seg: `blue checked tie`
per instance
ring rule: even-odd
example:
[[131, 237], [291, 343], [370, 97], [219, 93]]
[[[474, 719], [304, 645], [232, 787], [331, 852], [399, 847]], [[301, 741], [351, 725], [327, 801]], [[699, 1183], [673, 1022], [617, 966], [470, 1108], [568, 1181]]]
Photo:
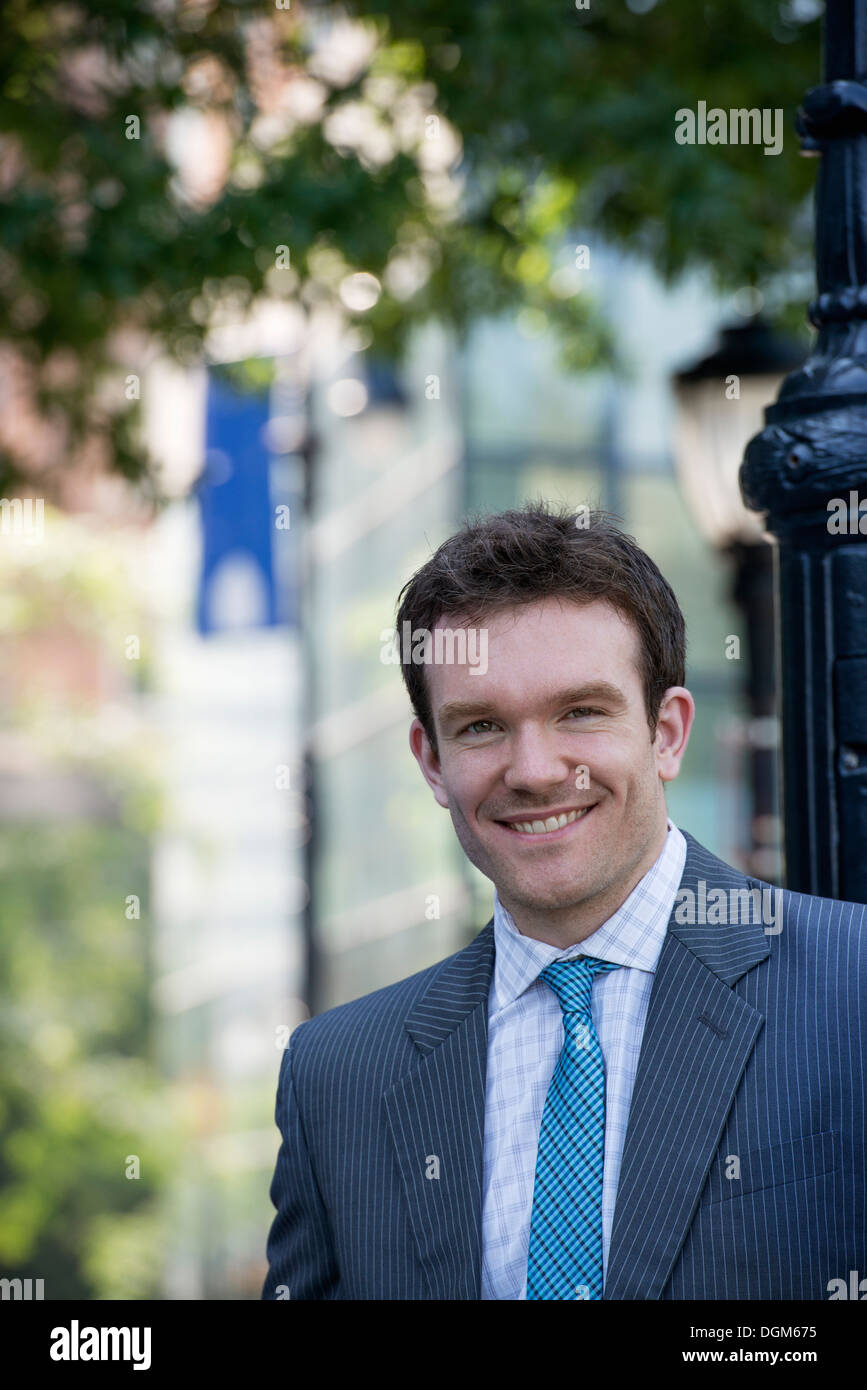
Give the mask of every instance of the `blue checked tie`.
[[528, 1251], [527, 1300], [600, 1300], [603, 1292], [602, 1203], [604, 1143], [605, 1086], [602, 1050], [591, 1019], [591, 995], [594, 976], [620, 967], [616, 964], [583, 955], [550, 963], [538, 976], [554, 990], [563, 1011], [564, 1042], [547, 1094], [540, 1130]]

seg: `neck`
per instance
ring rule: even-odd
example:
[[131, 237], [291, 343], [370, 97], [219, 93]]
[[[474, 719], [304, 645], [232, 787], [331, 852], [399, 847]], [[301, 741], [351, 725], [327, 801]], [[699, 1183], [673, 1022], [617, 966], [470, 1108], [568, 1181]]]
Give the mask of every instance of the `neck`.
[[520, 934], [563, 950], [584, 940], [595, 932], [620, 908], [662, 853], [668, 831], [667, 817], [661, 829], [653, 836], [645, 851], [626, 877], [604, 888], [594, 895], [576, 904], [570, 904], [560, 909], [537, 909], [525, 903], [508, 901], [500, 895], [500, 902], [509, 912]]

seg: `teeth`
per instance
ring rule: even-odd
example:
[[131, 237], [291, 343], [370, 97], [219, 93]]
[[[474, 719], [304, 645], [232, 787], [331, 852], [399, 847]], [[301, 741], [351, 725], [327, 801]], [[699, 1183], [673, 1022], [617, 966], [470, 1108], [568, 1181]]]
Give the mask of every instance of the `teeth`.
[[523, 833], [530, 834], [549, 833], [565, 826], [584, 816], [590, 808], [588, 807], [581, 810], [564, 813], [557, 817], [550, 817], [546, 820], [535, 820], [531, 822], [513, 822], [513, 828]]

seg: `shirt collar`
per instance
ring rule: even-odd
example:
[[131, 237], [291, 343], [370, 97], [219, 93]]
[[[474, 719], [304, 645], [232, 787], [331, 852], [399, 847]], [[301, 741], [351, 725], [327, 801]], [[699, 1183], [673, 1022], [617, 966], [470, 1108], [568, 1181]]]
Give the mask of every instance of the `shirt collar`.
[[542, 969], [553, 961], [583, 954], [654, 973], [684, 868], [687, 848], [685, 838], [669, 818], [667, 836], [659, 857], [612, 916], [584, 940], [563, 950], [520, 934], [509, 911], [503, 907], [495, 890], [494, 903], [495, 965], [489, 1002], [489, 1015], [511, 1003], [536, 980]]

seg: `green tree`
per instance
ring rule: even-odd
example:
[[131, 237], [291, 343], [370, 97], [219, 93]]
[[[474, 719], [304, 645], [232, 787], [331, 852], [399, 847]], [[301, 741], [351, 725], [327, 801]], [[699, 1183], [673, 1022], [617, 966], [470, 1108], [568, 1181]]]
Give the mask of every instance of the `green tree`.
[[[16, 393], [0, 427], [0, 491], [34, 476], [48, 494], [53, 473], [91, 455], [153, 491], [154, 481], [138, 438], [135, 375], [152, 344], [193, 361], [210, 326], [268, 294], [293, 300], [307, 314], [328, 301], [364, 324], [362, 341], [397, 353], [413, 324], [434, 313], [461, 332], [474, 317], [521, 303], [545, 317], [573, 368], [613, 358], [604, 310], [588, 293], [564, 293], [557, 258], [570, 238], [603, 238], [643, 253], [670, 279], [689, 267], [707, 267], [723, 288], [760, 283], [778, 309], [803, 294], [809, 236], [807, 201], [815, 166], [799, 157], [792, 117], [804, 90], [819, 79], [819, 26], [810, 0], [590, 0], [585, 8], [560, 0], [347, 0], [339, 9], [319, 3], [263, 6], [260, 0], [77, 0], [73, 5], [7, 0], [0, 43], [0, 348]], [[782, 109], [786, 118], [785, 148], [775, 157], [755, 145], [681, 146], [674, 140], [675, 112], [703, 100], [710, 106]], [[225, 151], [224, 168], [195, 188], [197, 150]], [[375, 301], [352, 275], [374, 276], [381, 289]]]

